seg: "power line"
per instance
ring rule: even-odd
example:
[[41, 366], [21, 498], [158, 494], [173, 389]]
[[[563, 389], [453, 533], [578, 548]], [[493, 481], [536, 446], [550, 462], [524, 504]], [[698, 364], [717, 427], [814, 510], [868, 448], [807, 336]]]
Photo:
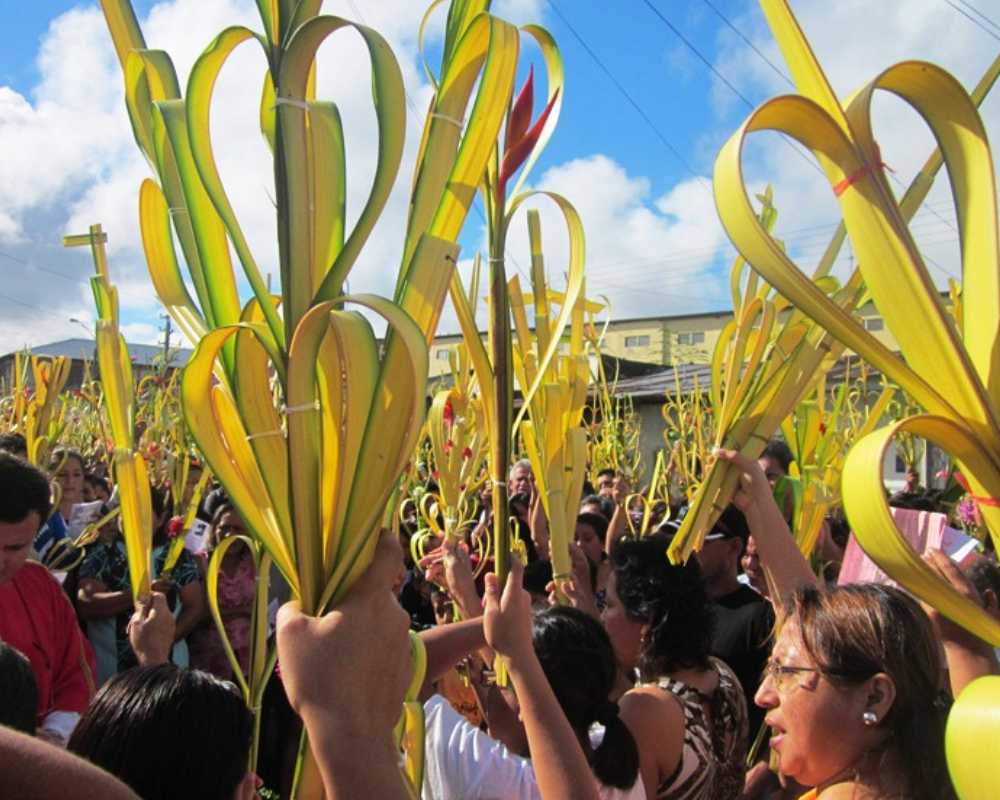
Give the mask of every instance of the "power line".
[[596, 53], [584, 40], [562, 12], [554, 0], [548, 0], [549, 5], [573, 36], [620, 93], [643, 120], [650, 129], [683, 168], [702, 183], [709, 183], [705, 177], [695, 170], [679, 151], [640, 106], [628, 91], [613, 74]]
[[980, 21], [958, 6], [950, 0], [944, 0], [944, 2], [960, 14], [966, 18], [990, 36], [1000, 42], [1000, 35], [991, 30], [983, 25]]
[[63, 322], [67, 322], [65, 318], [58, 314], [35, 304], [32, 304], [4, 293], [0, 293], [0, 298], [9, 302], [58, 319]]
[[994, 28], [1000, 31], [1000, 25], [994, 21], [975, 6], [967, 0], [958, 0], [959, 3], [967, 8]]
[[10, 260], [53, 275], [75, 283], [86, 283], [89, 279], [71, 276], [66, 274], [37, 264], [33, 262], [0, 250], [0, 256]]
[[795, 88], [794, 82], [777, 66], [746, 36], [709, 0], [702, 0], [723, 22], [728, 27], [762, 60], [786, 83], [793, 88]]
[[[728, 242], [720, 246], [714, 245], [670, 251], [669, 257], [651, 256], [647, 258], [629, 259], [614, 261], [592, 262], [588, 264], [588, 277], [601, 274], [616, 268], [682, 262], [695, 259], [728, 248], [732, 251], [732, 246]], [[786, 245], [798, 249], [825, 250], [829, 236], [839, 223], [825, 223], [786, 232], [777, 237]], [[935, 234], [945, 232], [933, 229], [939, 224], [933, 219], [922, 218], [914, 221], [909, 227], [910, 233]], [[956, 241], [953, 236], [946, 241]]]
[[750, 108], [754, 109], [754, 104], [734, 85], [728, 80], [696, 46], [649, 0], [643, 0], [647, 7], [658, 17], [713, 74]]

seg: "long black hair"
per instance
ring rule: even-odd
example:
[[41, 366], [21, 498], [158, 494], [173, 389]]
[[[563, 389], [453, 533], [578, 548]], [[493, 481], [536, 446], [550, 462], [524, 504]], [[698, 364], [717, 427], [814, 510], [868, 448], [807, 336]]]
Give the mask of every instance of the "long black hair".
[[[565, 714], [589, 756], [589, 763], [594, 774], [602, 784], [623, 789], [631, 788], [637, 779], [639, 764], [638, 748], [632, 734], [618, 715], [617, 705], [608, 700], [616, 679], [617, 665], [612, 645], [602, 625], [588, 614], [572, 607], [554, 607], [535, 614], [533, 622], [533, 645], [542, 667]], [[596, 749], [590, 750], [589, 729], [595, 721], [605, 726], [604, 738]]]
[[[229, 800], [246, 774], [252, 735], [252, 716], [234, 686], [204, 672], [165, 664], [131, 669], [116, 675], [102, 688], [80, 720], [68, 743], [68, 750], [91, 761], [128, 784], [144, 800], [174, 800], [178, 798], [200, 798], [204, 800]], [[206, 745], [196, 747], [192, 737]]]
[[659, 533], [642, 538], [623, 538], [618, 540], [610, 555], [615, 579], [616, 592], [628, 616], [649, 626], [637, 661], [642, 681], [654, 681], [665, 674], [682, 668], [707, 669], [709, 652], [715, 625], [715, 618], [705, 590], [697, 560], [692, 558], [682, 565], [673, 565], [667, 560], [666, 552], [671, 536], [666, 533]]
[[37, 727], [38, 695], [37, 683], [29, 660], [17, 649], [0, 641], [0, 725], [4, 725], [29, 735], [34, 735]]

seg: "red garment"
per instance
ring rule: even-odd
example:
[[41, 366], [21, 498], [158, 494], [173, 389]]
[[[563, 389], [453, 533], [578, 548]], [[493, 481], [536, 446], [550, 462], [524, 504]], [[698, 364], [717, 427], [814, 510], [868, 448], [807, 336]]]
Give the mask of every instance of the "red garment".
[[86, 646], [73, 609], [62, 588], [45, 567], [33, 562], [26, 562], [12, 580], [0, 586], [0, 640], [19, 650], [30, 660], [38, 687], [38, 723], [55, 710], [81, 713], [85, 711], [95, 691], [94, 681], [95, 667], [93, 651]]

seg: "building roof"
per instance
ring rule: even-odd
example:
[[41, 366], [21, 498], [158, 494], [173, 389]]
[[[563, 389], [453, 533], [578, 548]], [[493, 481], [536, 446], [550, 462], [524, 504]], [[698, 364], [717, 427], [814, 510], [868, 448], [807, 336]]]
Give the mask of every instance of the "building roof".
[[[701, 390], [708, 391], [711, 387], [711, 368], [710, 364], [688, 363], [674, 366], [658, 367], [656, 371], [619, 380], [614, 389], [614, 394], [628, 396], [639, 403], [656, 401], [660, 402], [667, 394], [678, 394], [686, 394], [693, 391], [696, 383]], [[857, 356], [840, 358], [827, 374], [828, 385], [838, 385], [846, 380], [854, 380], [859, 374], [859, 360]], [[869, 381], [881, 380], [881, 373], [869, 364], [866, 368]]]
[[[94, 360], [96, 343], [93, 339], [72, 338], [29, 348], [25, 350], [32, 355], [56, 357], [66, 357], [76, 360]], [[163, 350], [160, 346], [142, 344], [126, 343], [131, 360], [135, 364], [145, 366], [153, 364], [155, 359], [162, 356]], [[172, 348], [170, 366], [180, 367], [185, 365], [193, 351], [185, 348]], [[3, 358], [14, 357], [14, 352], [6, 354]]]

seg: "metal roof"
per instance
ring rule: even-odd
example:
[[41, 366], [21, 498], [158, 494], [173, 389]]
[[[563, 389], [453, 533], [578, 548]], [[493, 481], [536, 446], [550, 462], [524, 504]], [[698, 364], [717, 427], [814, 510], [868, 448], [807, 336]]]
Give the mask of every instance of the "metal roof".
[[[708, 391], [711, 386], [711, 367], [707, 364], [686, 363], [662, 368], [655, 372], [619, 380], [615, 387], [614, 394], [628, 396], [640, 402], [654, 400], [659, 401], [668, 394], [676, 394], [679, 390], [682, 395], [693, 391], [696, 382], [703, 391]], [[849, 356], [838, 360], [827, 374], [828, 385], [838, 385], [846, 380], [852, 380], [858, 376], [860, 361], [857, 356]], [[875, 381], [881, 379], [881, 373], [869, 364], [866, 368], [869, 381]]]
[[[76, 360], [94, 360], [96, 341], [83, 338], [72, 338], [25, 349], [32, 355], [56, 357], [66, 357]], [[163, 350], [160, 346], [142, 344], [126, 343], [131, 360], [135, 364], [146, 366], [153, 364], [156, 358], [162, 356]], [[184, 348], [172, 348], [170, 366], [183, 367], [194, 351]], [[14, 357], [14, 351], [6, 354], [3, 358]]]

